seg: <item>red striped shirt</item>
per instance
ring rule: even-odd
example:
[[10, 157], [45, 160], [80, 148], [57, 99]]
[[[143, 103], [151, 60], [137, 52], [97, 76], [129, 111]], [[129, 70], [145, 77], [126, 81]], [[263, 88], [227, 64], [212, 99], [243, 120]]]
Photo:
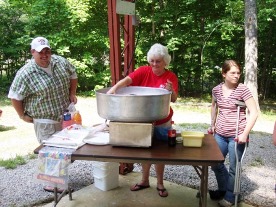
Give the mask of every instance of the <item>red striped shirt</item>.
[[[230, 137], [235, 136], [236, 132], [237, 110], [236, 101], [245, 101], [252, 97], [252, 95], [248, 87], [241, 83], [233, 90], [229, 97], [225, 98], [223, 95], [222, 91], [222, 87], [223, 83], [220, 84], [213, 88], [212, 93], [213, 97], [216, 99], [218, 110], [219, 108], [218, 115], [216, 120], [215, 129], [216, 133], [226, 137]], [[239, 127], [239, 134], [240, 134], [244, 131], [246, 124], [246, 109], [242, 107], [240, 109], [239, 124], [238, 129]]]

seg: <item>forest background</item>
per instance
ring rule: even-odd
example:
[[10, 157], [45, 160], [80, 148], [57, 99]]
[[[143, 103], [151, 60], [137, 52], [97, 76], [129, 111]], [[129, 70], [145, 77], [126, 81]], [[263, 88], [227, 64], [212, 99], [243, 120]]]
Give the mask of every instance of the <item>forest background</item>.
[[[244, 28], [244, 0], [176, 0], [172, 1], [168, 0], [136, 0], [136, 13], [139, 17], [139, 23], [135, 28], [135, 40], [136, 44], [134, 58], [135, 68], [141, 65], [147, 64], [146, 54], [152, 44], [157, 42], [166, 45], [170, 52], [172, 59], [169, 69], [176, 73], [179, 79], [179, 97], [209, 97], [213, 87], [222, 81], [220, 70], [222, 62], [226, 59], [236, 59], [244, 66], [245, 35]], [[67, 58], [76, 66], [79, 79], [78, 93], [89, 95], [94, 95], [97, 89], [111, 85], [109, 57], [109, 48], [107, 1], [88, 0], [0, 0], [0, 69], [1, 73], [0, 90], [0, 95], [6, 95], [17, 70], [25, 64], [27, 60], [31, 58], [30, 49], [30, 41], [37, 36], [45, 36], [50, 42], [53, 53], [61, 55]], [[258, 37], [258, 92], [259, 100], [275, 100], [276, 96], [275, 90], [276, 86], [276, 23], [276, 13], [275, 0], [257, 0]]]

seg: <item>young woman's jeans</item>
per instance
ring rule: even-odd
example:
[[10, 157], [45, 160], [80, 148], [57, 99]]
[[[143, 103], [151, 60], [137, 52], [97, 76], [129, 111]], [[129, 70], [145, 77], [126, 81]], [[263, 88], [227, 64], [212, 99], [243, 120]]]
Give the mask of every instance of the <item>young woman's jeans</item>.
[[[233, 194], [234, 188], [236, 169], [236, 165], [235, 146], [235, 142], [234, 137], [225, 137], [221, 135], [217, 134], [214, 135], [214, 136], [222, 153], [225, 159], [225, 157], [229, 154], [229, 173], [224, 163], [221, 163], [215, 166], [210, 167], [214, 171], [217, 181], [218, 185], [218, 189], [221, 191], [226, 191], [226, 193], [224, 197], [224, 199], [232, 203], [236, 202], [235, 201], [235, 195]], [[245, 144], [237, 144], [237, 149], [239, 160], [240, 160], [245, 148]]]

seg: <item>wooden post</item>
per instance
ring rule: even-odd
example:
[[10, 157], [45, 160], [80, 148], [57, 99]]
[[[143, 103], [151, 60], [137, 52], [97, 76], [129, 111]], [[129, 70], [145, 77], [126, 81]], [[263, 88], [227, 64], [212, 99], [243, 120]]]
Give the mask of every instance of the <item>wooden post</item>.
[[135, 45], [134, 40], [135, 30], [133, 25], [132, 24], [132, 16], [128, 15], [125, 15], [124, 20], [124, 29], [125, 27], [124, 34], [124, 44], [125, 42], [124, 49], [124, 74], [125, 76], [132, 72], [134, 69], [134, 52]]
[[111, 73], [112, 85], [114, 85], [120, 80], [122, 76], [121, 61], [121, 54], [120, 33], [120, 23], [119, 16], [116, 12], [116, 0], [108, 0], [108, 28], [109, 32], [110, 48], [110, 67]]
[[[134, 27], [132, 24], [132, 16], [128, 15], [124, 15], [124, 24], [120, 24], [120, 21], [119, 15], [116, 12], [116, 0], [108, 0], [108, 25], [110, 45], [110, 67], [111, 73], [112, 85], [114, 85], [121, 79], [128, 74], [134, 70]], [[120, 34], [124, 33], [124, 47], [123, 52], [124, 56], [122, 56], [121, 51]], [[122, 60], [124, 63], [124, 75], [122, 72]], [[123, 32], [120, 31], [120, 25], [123, 27]]]

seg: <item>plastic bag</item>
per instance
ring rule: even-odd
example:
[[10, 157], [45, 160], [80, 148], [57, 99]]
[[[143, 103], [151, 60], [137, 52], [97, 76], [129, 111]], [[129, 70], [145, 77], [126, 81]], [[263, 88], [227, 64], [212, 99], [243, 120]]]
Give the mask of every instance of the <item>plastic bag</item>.
[[66, 148], [49, 147], [47, 146], [42, 148], [39, 152], [38, 157], [38, 163], [37, 170], [35, 174], [35, 179], [39, 182], [46, 183], [47, 186], [62, 188], [68, 188], [68, 183], [69, 177], [68, 172], [68, 168], [71, 163], [71, 154], [76, 150], [72, 149], [64, 149]]
[[72, 101], [72, 104], [71, 102], [67, 109], [69, 110], [69, 113], [74, 114], [76, 111], [75, 105]]

